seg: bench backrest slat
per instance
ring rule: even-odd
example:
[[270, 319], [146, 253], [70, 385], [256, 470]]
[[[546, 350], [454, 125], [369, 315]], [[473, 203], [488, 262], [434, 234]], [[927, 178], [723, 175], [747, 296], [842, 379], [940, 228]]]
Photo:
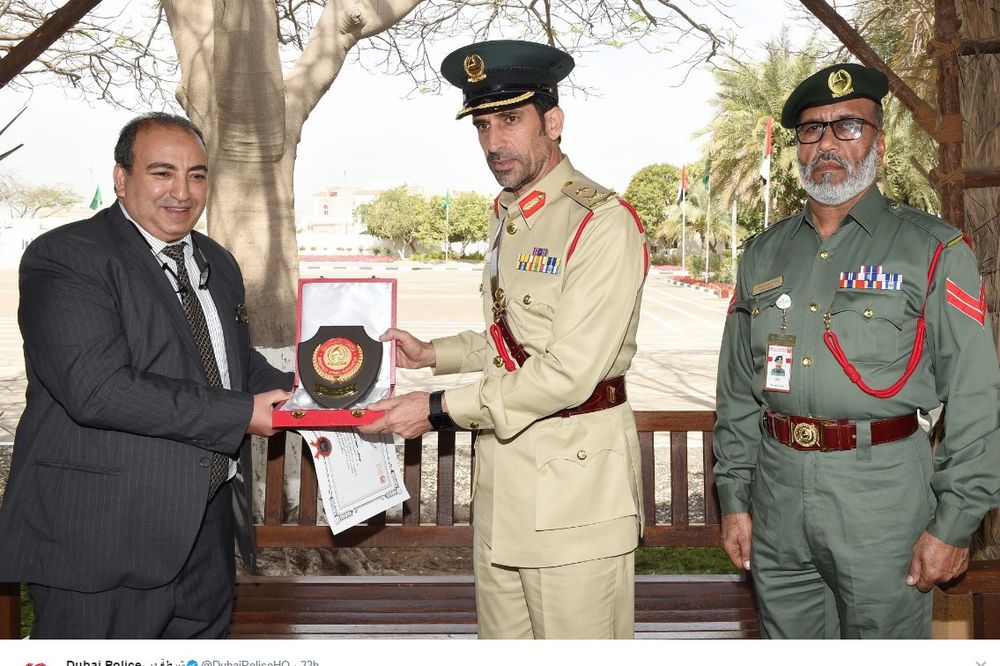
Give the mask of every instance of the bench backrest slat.
[[443, 432], [438, 432], [437, 486], [436, 525], [454, 525], [455, 451], [456, 445], [456, 437], [455, 432]]
[[685, 526], [689, 524], [688, 505], [688, 444], [686, 431], [670, 431], [670, 470], [671, 492], [671, 523], [676, 526], [681, 525]]
[[404, 444], [404, 484], [410, 496], [404, 503], [402, 521], [403, 525], [420, 525], [420, 513], [421, 499], [420, 495], [422, 466], [422, 438], [406, 440]]

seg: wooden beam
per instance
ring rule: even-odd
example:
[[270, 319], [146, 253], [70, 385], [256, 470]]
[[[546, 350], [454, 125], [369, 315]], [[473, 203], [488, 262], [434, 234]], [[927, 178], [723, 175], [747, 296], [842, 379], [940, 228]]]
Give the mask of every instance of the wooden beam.
[[95, 7], [99, 4], [102, 0], [70, 0], [64, 6], [54, 12], [39, 28], [9, 51], [5, 57], [0, 60], [0, 89], [20, 73]]
[[[888, 77], [890, 91], [913, 113], [916, 121], [920, 127], [940, 143], [954, 136], [943, 136], [941, 124], [938, 119], [937, 111], [921, 98], [895, 73], [867, 43], [861, 35], [825, 0], [800, 0], [801, 4], [820, 20], [848, 49], [856, 57], [866, 66], [882, 71]], [[959, 119], [958, 139], [961, 140], [961, 124]], [[947, 129], [953, 128], [953, 124], [948, 124]]]
[[995, 37], [984, 39], [961, 39], [960, 54], [964, 56], [987, 54], [1000, 54], [1000, 37]]
[[960, 230], [964, 230], [964, 178], [962, 150], [962, 126], [960, 82], [960, 58], [957, 47], [960, 34], [960, 25], [954, 0], [935, 0], [934, 42], [956, 47], [938, 49], [937, 101], [943, 128], [945, 124], [949, 126], [939, 139], [939, 151], [938, 166], [932, 171], [938, 184], [937, 190], [941, 204], [942, 217]]
[[1000, 187], [1000, 168], [994, 167], [989, 168], [966, 168], [964, 171], [964, 186], [966, 189], [977, 188]]

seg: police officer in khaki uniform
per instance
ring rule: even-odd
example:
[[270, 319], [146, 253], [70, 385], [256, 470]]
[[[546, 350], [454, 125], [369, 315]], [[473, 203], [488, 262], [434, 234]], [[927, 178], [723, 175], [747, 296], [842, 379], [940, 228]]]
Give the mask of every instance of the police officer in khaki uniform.
[[382, 340], [395, 340], [400, 367], [433, 367], [435, 374], [482, 371], [476, 383], [430, 394], [415, 392], [371, 405], [387, 413], [368, 430], [396, 432], [408, 438], [449, 425], [480, 430], [474, 486], [474, 561], [480, 637], [496, 638], [631, 638], [634, 624], [633, 554], [641, 531], [640, 455], [633, 414], [626, 401], [624, 376], [635, 353], [641, 294], [648, 262], [642, 225], [629, 205], [579, 173], [559, 149], [564, 114], [557, 104], [557, 84], [573, 69], [572, 57], [546, 45], [516, 41], [493, 41], [469, 45], [450, 54], [442, 63], [442, 74], [465, 93], [459, 119], [469, 115], [491, 170], [504, 189], [495, 201], [490, 233], [491, 253], [483, 274], [485, 332], [470, 331], [424, 344], [405, 331], [390, 329]]
[[[716, 476], [723, 514], [723, 546], [735, 565], [752, 571], [759, 602], [762, 634], [775, 638], [916, 638], [930, 635], [932, 586], [960, 574], [967, 567], [970, 536], [987, 510], [996, 505], [1000, 479], [998, 408], [1000, 378], [980, 273], [966, 237], [943, 221], [885, 198], [873, 183], [885, 152], [881, 102], [889, 87], [884, 74], [852, 63], [825, 68], [800, 84], [785, 102], [781, 122], [797, 134], [800, 177], [809, 198], [805, 209], [747, 241], [726, 325], [719, 365], [715, 438]], [[946, 403], [946, 435], [934, 454], [916, 416]], [[770, 373], [780, 356], [786, 372], [783, 378]]]

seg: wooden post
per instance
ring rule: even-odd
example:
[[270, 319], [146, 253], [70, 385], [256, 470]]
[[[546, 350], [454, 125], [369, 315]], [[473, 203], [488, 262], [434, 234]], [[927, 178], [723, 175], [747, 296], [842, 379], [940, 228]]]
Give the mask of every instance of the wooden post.
[[938, 105], [941, 116], [937, 139], [939, 143], [939, 164], [931, 173], [941, 202], [943, 218], [964, 232], [964, 172], [962, 166], [962, 146], [963, 136], [960, 91], [959, 53], [960, 47], [960, 25], [954, 0], [935, 0], [936, 19], [934, 33], [935, 51], [938, 61]]

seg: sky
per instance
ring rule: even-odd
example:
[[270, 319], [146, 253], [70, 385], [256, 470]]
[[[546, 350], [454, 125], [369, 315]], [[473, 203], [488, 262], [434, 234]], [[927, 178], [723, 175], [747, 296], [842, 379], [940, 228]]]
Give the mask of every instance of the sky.
[[[348, 64], [307, 120], [300, 143], [295, 175], [296, 209], [309, 211], [311, 194], [331, 186], [389, 188], [404, 184], [443, 191], [475, 190], [492, 197], [499, 189], [486, 166], [469, 118], [453, 120], [461, 102], [461, 91], [444, 83], [441, 94], [407, 97], [412, 84], [404, 78], [375, 73]], [[678, 165], [700, 158], [699, 143], [692, 136], [710, 120], [714, 80], [707, 67], [692, 72], [684, 82], [670, 55], [650, 56], [639, 48], [605, 49], [579, 56], [574, 74], [580, 85], [598, 90], [598, 96], [560, 95], [566, 116], [562, 147], [577, 168], [599, 183], [623, 193], [634, 173], [646, 165], [662, 162]], [[88, 202], [99, 185], [106, 205], [112, 200], [113, 148], [119, 129], [134, 113], [83, 100], [53, 84], [26, 91], [0, 90], [0, 118], [4, 123], [25, 104], [30, 108], [0, 138], [0, 153], [22, 142], [26, 145], [0, 164], [0, 169], [36, 184], [66, 184]], [[731, 0], [740, 47], [753, 53], [767, 39], [776, 35], [790, 14], [785, 0]], [[810, 32], [806, 27], [792, 31], [793, 41], [800, 44]], [[435, 48], [438, 61], [461, 42]], [[105, 0], [105, 5], [122, 4], [123, 0]]]

